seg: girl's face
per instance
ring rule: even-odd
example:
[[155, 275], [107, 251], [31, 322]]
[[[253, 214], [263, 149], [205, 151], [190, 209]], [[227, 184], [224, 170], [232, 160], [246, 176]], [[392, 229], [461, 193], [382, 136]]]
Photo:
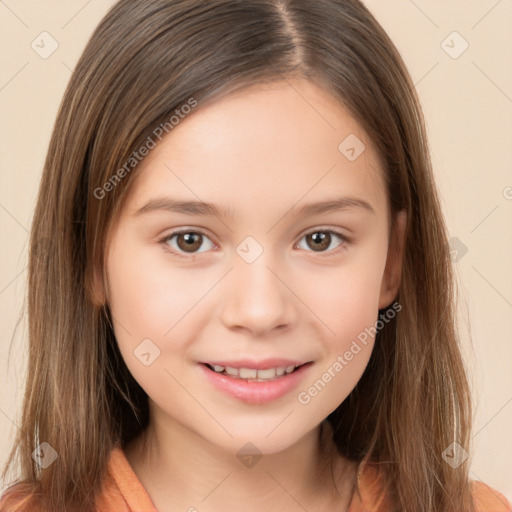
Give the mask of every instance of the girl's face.
[[[379, 308], [390, 305], [396, 295], [400, 262], [388, 255], [390, 216], [383, 177], [374, 147], [361, 128], [335, 99], [307, 80], [296, 80], [252, 87], [227, 96], [186, 116], [143, 160], [137, 172], [141, 172], [125, 203], [107, 255], [108, 298], [117, 340], [126, 365], [150, 398], [151, 421], [165, 432], [190, 432], [234, 454], [249, 441], [263, 453], [279, 452], [297, 442], [313, 429], [347, 397], [362, 375], [371, 354]], [[237, 377], [214, 372], [213, 367], [220, 371], [225, 367]], [[291, 374], [280, 374], [303, 364]]]

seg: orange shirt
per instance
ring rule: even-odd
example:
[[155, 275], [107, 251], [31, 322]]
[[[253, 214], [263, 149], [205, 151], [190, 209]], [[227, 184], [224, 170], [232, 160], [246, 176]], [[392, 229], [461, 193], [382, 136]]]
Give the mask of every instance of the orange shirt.
[[[102, 491], [97, 500], [97, 512], [158, 512], [147, 492], [138, 479], [121, 448], [117, 446], [111, 451], [107, 474]], [[379, 471], [377, 465], [367, 463], [358, 474], [356, 491], [350, 505], [349, 512], [384, 512], [392, 510], [388, 494], [381, 484]], [[512, 507], [503, 495], [482, 482], [473, 481], [473, 492], [477, 512], [512, 512]], [[0, 498], [0, 510], [4, 510], [1, 506]]]
[[[104, 490], [97, 503], [99, 512], [157, 512], [154, 504], [132, 469], [121, 448], [117, 447], [112, 451], [108, 471], [108, 475]], [[391, 510], [389, 498], [380, 484], [380, 477], [377, 465], [367, 464], [358, 475], [358, 485], [350, 505], [349, 512], [385, 512]], [[473, 481], [473, 491], [477, 512], [512, 512], [512, 507], [503, 495], [481, 482]]]

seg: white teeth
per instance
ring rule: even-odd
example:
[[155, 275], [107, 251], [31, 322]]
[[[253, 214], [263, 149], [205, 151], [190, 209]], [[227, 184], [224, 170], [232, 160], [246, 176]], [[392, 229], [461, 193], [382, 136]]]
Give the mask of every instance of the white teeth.
[[217, 365], [213, 365], [213, 370], [218, 373], [225, 374], [242, 379], [263, 381], [268, 380], [272, 380], [285, 374], [290, 374], [295, 370], [296, 366], [292, 365], [285, 367], [280, 367], [265, 369], [241, 368], [237, 368], [226, 366]]
[[244, 368], [240, 368], [239, 371], [239, 377], [245, 379], [252, 379], [257, 378], [258, 370], [254, 369]]
[[257, 376], [260, 379], [270, 379], [275, 377], [276, 375], [276, 368], [269, 368], [271, 369], [259, 370], [258, 369]]

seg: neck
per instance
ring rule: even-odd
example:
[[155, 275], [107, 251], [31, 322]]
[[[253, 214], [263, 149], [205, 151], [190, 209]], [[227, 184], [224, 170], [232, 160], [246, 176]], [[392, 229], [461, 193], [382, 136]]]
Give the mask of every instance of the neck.
[[176, 422], [166, 424], [151, 422], [142, 435], [127, 446], [124, 452], [135, 473], [150, 496], [159, 512], [170, 512], [176, 510], [192, 510], [209, 511], [242, 509], [247, 512], [259, 511], [296, 510], [321, 511], [333, 506], [338, 510], [347, 510], [351, 499], [355, 475], [355, 465], [338, 454], [333, 443], [331, 427], [325, 422], [307, 434], [291, 447], [274, 454], [263, 454], [260, 459], [240, 458], [214, 445]]

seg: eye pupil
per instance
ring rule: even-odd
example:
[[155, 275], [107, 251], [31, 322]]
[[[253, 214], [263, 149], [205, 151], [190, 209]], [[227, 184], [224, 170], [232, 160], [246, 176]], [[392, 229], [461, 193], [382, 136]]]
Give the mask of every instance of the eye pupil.
[[326, 250], [329, 246], [331, 241], [331, 237], [330, 233], [324, 232], [317, 232], [310, 234], [306, 237], [308, 241], [313, 241], [314, 243], [312, 249], [316, 251], [319, 250]]
[[193, 244], [194, 240], [192, 240], [192, 239], [194, 235], [189, 233], [185, 233], [187, 234], [184, 234], [184, 237], [187, 242], [188, 243], [192, 241]]

